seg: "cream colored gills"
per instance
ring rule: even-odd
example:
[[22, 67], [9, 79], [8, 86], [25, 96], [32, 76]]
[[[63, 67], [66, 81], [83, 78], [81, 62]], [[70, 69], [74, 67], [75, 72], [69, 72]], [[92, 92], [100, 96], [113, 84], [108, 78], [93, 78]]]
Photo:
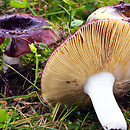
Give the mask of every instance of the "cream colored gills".
[[[118, 20], [98, 20], [100, 21], [93, 22], [82, 27], [78, 30], [71, 36], [64, 41], [50, 56], [42, 75], [41, 84], [42, 94], [44, 98], [47, 102], [53, 106], [58, 102], [62, 104], [72, 105], [73, 103], [82, 102], [82, 103], [77, 104], [81, 107], [86, 106], [87, 108], [90, 98], [92, 102], [99, 119], [104, 129], [121, 129], [126, 130], [127, 128], [126, 122], [121, 111], [116, 102], [114, 95], [115, 93], [115, 96], [119, 94], [121, 96], [119, 93], [124, 93], [130, 89], [129, 65], [130, 57], [130, 23], [124, 21]], [[89, 83], [94, 83], [93, 88], [90, 84], [85, 85], [89, 79]], [[105, 105], [103, 102], [107, 103], [110, 97], [111, 102]], [[98, 75], [95, 79], [90, 77], [96, 76], [94, 75]], [[102, 101], [102, 99], [106, 99], [106, 101]], [[97, 98], [95, 94], [95, 93], [97, 93]], [[113, 105], [114, 107], [114, 113], [113, 110]], [[114, 89], [114, 94], [112, 93]], [[102, 114], [103, 108], [104, 110]], [[91, 80], [90, 82], [89, 77]], [[86, 90], [89, 89], [90, 91]], [[99, 77], [102, 76], [102, 78]]]

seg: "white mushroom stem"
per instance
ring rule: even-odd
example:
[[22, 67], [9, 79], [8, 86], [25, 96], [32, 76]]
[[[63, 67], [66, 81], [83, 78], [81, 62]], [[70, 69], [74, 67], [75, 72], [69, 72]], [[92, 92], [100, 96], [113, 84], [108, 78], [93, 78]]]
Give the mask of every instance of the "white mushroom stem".
[[[23, 62], [21, 58], [21, 57], [14, 58], [16, 57], [10, 57], [5, 54], [3, 54], [3, 64], [14, 65], [18, 65], [19, 68], [22, 68], [23, 66]], [[6, 72], [8, 68], [7, 66], [3, 65], [4, 72]]]
[[112, 129], [116, 129], [127, 130], [127, 125], [124, 117], [115, 99], [113, 92], [113, 85], [115, 81], [115, 78], [111, 73], [107, 72], [103, 72], [89, 77], [85, 84], [84, 88], [84, 92], [90, 96], [93, 105], [99, 120], [102, 125], [104, 129], [108, 130]]

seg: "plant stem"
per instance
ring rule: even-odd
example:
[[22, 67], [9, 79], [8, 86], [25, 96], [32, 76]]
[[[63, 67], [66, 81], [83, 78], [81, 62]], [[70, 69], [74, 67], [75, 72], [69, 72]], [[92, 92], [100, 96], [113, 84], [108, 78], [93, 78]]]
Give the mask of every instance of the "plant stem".
[[4, 0], [4, 7], [6, 10], [7, 4], [7, 0]]
[[38, 62], [39, 64], [38, 60], [38, 56], [37, 52], [35, 53], [36, 63], [35, 76], [35, 80], [34, 82], [35, 86], [38, 78]]
[[71, 28], [71, 24], [72, 16], [71, 18], [72, 14], [72, 11], [70, 9], [70, 13], [69, 17], [70, 15], [69, 24], [69, 28]]

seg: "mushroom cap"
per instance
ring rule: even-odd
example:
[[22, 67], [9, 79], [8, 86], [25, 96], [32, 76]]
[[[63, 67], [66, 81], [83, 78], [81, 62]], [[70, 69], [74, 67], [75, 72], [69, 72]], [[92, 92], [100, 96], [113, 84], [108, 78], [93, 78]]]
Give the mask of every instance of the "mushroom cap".
[[42, 96], [50, 105], [54, 106], [58, 102], [69, 105], [79, 102], [81, 103], [78, 105], [82, 107], [89, 104], [90, 100], [89, 96], [84, 93], [83, 90], [84, 85], [87, 79], [91, 76], [101, 72], [108, 72], [112, 73], [115, 77], [114, 91], [115, 95], [119, 95], [124, 93], [130, 89], [130, 23], [124, 21], [118, 20], [98, 20], [100, 21], [93, 22], [85, 25], [79, 29], [72, 35], [66, 39], [63, 43], [60, 44], [51, 55], [48, 60], [42, 74], [41, 83]]
[[54, 25], [56, 25], [55, 28], [52, 30], [48, 28], [41, 28], [44, 26], [51, 26], [53, 25], [49, 24], [53, 22], [41, 17], [35, 16], [28, 14], [10, 14], [12, 15], [8, 15], [0, 16], [0, 44], [2, 44], [3, 43], [5, 38], [10, 37], [11, 39], [11, 41], [8, 46], [7, 46], [5, 51], [6, 55], [10, 56], [11, 57], [17, 57], [27, 53], [31, 53], [31, 51], [28, 44], [34, 43], [35, 41], [37, 42], [41, 42], [47, 44], [48, 47], [56, 45], [63, 39], [65, 38], [65, 31], [59, 27], [57, 25], [53, 23]]
[[96, 20], [103, 19], [118, 19], [123, 20], [129, 22], [130, 22], [130, 3], [126, 3], [124, 2], [119, 4], [108, 6], [106, 6], [98, 9], [91, 14], [86, 21], [86, 23], [88, 23]]

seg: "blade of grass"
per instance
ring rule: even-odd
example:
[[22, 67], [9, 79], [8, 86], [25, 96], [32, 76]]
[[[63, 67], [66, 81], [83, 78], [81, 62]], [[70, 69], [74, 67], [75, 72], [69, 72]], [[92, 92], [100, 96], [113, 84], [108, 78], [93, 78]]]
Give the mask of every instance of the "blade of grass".
[[89, 111], [83, 120], [81, 125], [82, 127], [84, 123], [90, 113]]
[[36, 92], [33, 92], [27, 95], [15, 96], [10, 97], [0, 98], [0, 101], [5, 100], [7, 100], [19, 98], [25, 98], [38, 96], [34, 93]]
[[[58, 12], [48, 13], [40, 15], [38, 16], [46, 16], [59, 14], [67, 12], [65, 11], [56, 11]], [[68, 10], [67, 13], [68, 15], [69, 11], [75, 11], [79, 9], [80, 8], [76, 8], [74, 9]]]
[[74, 107], [71, 111], [67, 111], [60, 120], [60, 122], [61, 122], [67, 118], [78, 106]]
[[47, 127], [41, 126], [43, 129], [40, 130], [47, 130], [45, 129], [50, 130], [58, 130], [60, 129], [50, 128], [52, 127]]
[[6, 66], [12, 69], [13, 70], [26, 80], [37, 89], [41, 92], [41, 89], [40, 89], [34, 84], [29, 80], [16, 70], [12, 67], [10, 65], [4, 64]]
[[79, 103], [74, 103], [68, 107], [65, 105], [64, 109], [62, 110], [59, 116], [59, 119], [61, 117], [64, 112], [69, 110], [70, 108], [75, 106], [79, 104], [80, 103], [82, 102], [77, 102]]
[[43, 103], [37, 92], [36, 93], [36, 94], [39, 100], [43, 105], [44, 106], [50, 109], [52, 108], [48, 106]]
[[54, 106], [56, 107], [53, 109], [51, 117], [53, 122], [54, 122], [55, 119], [60, 106], [60, 103], [58, 103]]
[[[38, 108], [37, 112], [35, 112], [35, 116], [34, 114], [33, 118], [30, 123], [31, 123], [27, 129], [28, 130], [30, 130], [32, 124], [33, 127], [33, 124], [36, 117], [37, 113], [39, 109]], [[35, 110], [33, 108], [31, 105], [31, 108], [34, 112]]]
[[70, 17], [70, 14], [68, 10], [64, 7], [62, 5], [58, 4], [58, 6], [60, 6], [64, 11], [65, 9], [65, 11]]
[[35, 12], [31, 9], [29, 5], [27, 6], [32, 13], [33, 15], [37, 16]]

